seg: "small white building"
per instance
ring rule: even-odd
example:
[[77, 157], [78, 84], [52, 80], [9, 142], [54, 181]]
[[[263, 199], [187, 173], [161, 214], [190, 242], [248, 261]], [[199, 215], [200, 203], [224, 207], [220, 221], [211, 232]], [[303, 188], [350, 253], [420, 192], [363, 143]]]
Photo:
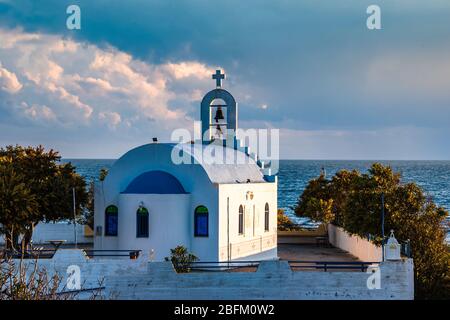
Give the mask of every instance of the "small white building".
[[277, 180], [275, 176], [265, 175], [259, 163], [240, 144], [235, 135], [238, 120], [237, 103], [229, 92], [221, 88], [221, 81], [225, 76], [218, 71], [213, 77], [217, 82], [217, 87], [205, 95], [201, 103], [202, 140], [186, 144], [160, 143], [156, 142], [138, 147], [128, 152], [115, 162], [105, 179], [96, 185], [95, 200], [95, 216], [94, 249], [111, 250], [142, 250], [158, 261], [170, 255], [170, 249], [182, 244], [203, 261], [254, 260], [277, 259]]

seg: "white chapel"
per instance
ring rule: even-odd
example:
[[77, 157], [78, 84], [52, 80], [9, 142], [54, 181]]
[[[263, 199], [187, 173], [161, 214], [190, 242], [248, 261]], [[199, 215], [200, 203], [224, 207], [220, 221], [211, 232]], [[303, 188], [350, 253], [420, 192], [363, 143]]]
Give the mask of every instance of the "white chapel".
[[[141, 250], [149, 255], [153, 261], [160, 261], [170, 255], [170, 250], [181, 244], [203, 261], [259, 260], [277, 259], [277, 177], [270, 174], [255, 154], [251, 154], [235, 134], [238, 127], [238, 106], [233, 96], [221, 87], [224, 75], [219, 69], [212, 77], [216, 80], [216, 88], [206, 94], [201, 102], [202, 140], [186, 143], [160, 143], [156, 141], [130, 150], [117, 160], [104, 180], [95, 185], [94, 250]], [[215, 161], [220, 153], [223, 161]]]

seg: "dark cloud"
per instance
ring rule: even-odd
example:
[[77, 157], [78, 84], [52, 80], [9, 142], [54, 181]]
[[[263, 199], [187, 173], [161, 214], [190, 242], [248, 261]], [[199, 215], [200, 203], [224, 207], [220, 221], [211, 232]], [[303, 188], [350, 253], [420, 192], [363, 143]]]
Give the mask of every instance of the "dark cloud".
[[[239, 0], [218, 1], [196, 0], [174, 1], [113, 1], [18, 0], [0, 2], [0, 26], [11, 28], [21, 27], [28, 31], [60, 34], [105, 47], [111, 45], [131, 54], [135, 58], [155, 64], [173, 61], [197, 60], [208, 65], [225, 67], [229, 75], [225, 85], [234, 93], [240, 104], [241, 118], [270, 123], [285, 128], [300, 130], [381, 130], [388, 127], [442, 128], [450, 128], [450, 96], [448, 92], [449, 79], [439, 75], [434, 78], [424, 77], [428, 69], [431, 74], [448, 69], [450, 56], [450, 2], [441, 0], [430, 3], [417, 0], [377, 1], [382, 10], [382, 31], [369, 31], [366, 27], [366, 9], [373, 1], [346, 0], [333, 2], [321, 0], [297, 1], [279, 0], [275, 1]], [[79, 4], [82, 11], [82, 31], [70, 31], [65, 28], [66, 7], [71, 4]], [[442, 150], [450, 149], [449, 142], [440, 140]], [[178, 102], [175, 98], [170, 104], [178, 108]], [[267, 109], [260, 111], [263, 104], [267, 105]], [[435, 157], [443, 155], [438, 150]]]

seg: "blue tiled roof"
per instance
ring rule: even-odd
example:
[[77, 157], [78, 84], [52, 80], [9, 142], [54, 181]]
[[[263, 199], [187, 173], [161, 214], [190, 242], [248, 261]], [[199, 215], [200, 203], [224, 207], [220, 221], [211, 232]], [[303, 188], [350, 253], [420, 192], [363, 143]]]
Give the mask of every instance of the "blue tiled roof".
[[133, 180], [122, 193], [129, 194], [185, 194], [186, 192], [181, 184], [177, 178], [170, 174], [166, 172], [157, 170], [146, 172], [140, 175]]

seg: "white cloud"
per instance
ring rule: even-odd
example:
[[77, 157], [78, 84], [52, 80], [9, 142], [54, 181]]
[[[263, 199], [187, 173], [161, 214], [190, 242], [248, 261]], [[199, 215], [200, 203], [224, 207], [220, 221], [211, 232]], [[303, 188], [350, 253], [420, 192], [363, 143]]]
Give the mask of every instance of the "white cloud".
[[177, 79], [180, 79], [193, 76], [199, 78], [203, 79], [207, 79], [211, 78], [211, 69], [206, 67], [205, 65], [197, 62], [182, 62], [180, 63], [168, 63], [166, 66], [167, 70]]
[[56, 116], [52, 109], [44, 105], [40, 105], [34, 104], [30, 106], [26, 103], [22, 102], [21, 106], [25, 115], [34, 120], [52, 121], [56, 120]]
[[99, 115], [99, 119], [106, 123], [109, 126], [113, 128], [114, 128], [119, 124], [121, 123], [121, 115], [116, 112], [100, 112]]
[[18, 32], [8, 33], [8, 37], [2, 37], [2, 41], [0, 43], [0, 48], [5, 49], [9, 49], [15, 47], [15, 45], [19, 42], [23, 43], [28, 42], [30, 42], [34, 40], [39, 40], [40, 36], [38, 34], [34, 34]]
[[[109, 128], [113, 129], [124, 123], [119, 130], [134, 130], [140, 126], [145, 130], [157, 131], [168, 130], [182, 126], [190, 126], [192, 120], [188, 115], [192, 101], [201, 99], [200, 88], [212, 85], [211, 75], [215, 69], [197, 61], [168, 62], [161, 64], [151, 64], [135, 59], [130, 55], [112, 47], [102, 48], [95, 45], [82, 44], [70, 39], [62, 39], [57, 35], [28, 33], [19, 29], [0, 29], [0, 39], [9, 39], [0, 44], [0, 60], [9, 67], [0, 69], [0, 85], [2, 89], [16, 94], [15, 105], [21, 105], [22, 101], [27, 104], [26, 112], [21, 108], [13, 108], [18, 114], [32, 120], [56, 120], [60, 125], [72, 127], [86, 126], [91, 127], [107, 123]], [[16, 74], [22, 79], [22, 84], [17, 79]]]
[[0, 89], [6, 91], [6, 92], [14, 94], [21, 90], [23, 86], [22, 85], [17, 78], [16, 74], [7, 70], [7, 69], [2, 67], [1, 62], [0, 64]]

